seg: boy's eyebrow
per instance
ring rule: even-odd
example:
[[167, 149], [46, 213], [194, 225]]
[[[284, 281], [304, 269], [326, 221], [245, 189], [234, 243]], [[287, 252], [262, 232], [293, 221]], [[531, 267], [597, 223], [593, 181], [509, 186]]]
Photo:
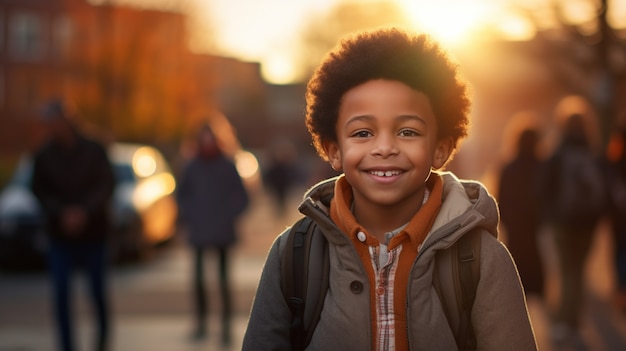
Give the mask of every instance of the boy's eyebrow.
[[398, 119], [402, 121], [407, 121], [414, 120], [419, 122], [423, 124], [426, 124], [426, 120], [422, 117], [420, 115], [414, 114], [410, 114], [406, 115], [402, 115], [398, 116]]
[[[414, 120], [419, 122], [423, 124], [426, 124], [426, 120], [422, 117], [418, 115], [414, 114], [408, 114], [404, 115], [401, 115], [397, 117], [401, 122]], [[357, 115], [352, 117], [346, 122], [346, 126], [348, 126], [352, 123], [354, 122], [361, 121], [367, 122], [372, 120], [376, 118], [372, 115]]]
[[370, 121], [374, 119], [374, 116], [370, 115], [358, 115], [350, 117], [346, 123], [346, 127], [347, 126], [354, 122], [362, 121], [366, 122]]

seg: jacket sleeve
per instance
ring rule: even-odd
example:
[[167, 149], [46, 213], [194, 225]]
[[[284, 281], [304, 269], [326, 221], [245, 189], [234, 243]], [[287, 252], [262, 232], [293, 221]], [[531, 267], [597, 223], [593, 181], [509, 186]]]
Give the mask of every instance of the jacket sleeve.
[[290, 339], [291, 313], [283, 297], [281, 289], [280, 262], [280, 252], [285, 240], [281, 234], [274, 242], [267, 257], [253, 303], [249, 320], [243, 342], [242, 351], [252, 350], [256, 351], [261, 350], [291, 350]]
[[231, 166], [231, 174], [229, 178], [231, 192], [231, 196], [228, 204], [232, 211], [233, 217], [237, 216], [244, 212], [247, 208], [249, 203], [249, 197], [245, 186], [242, 179], [239, 174], [234, 163]]
[[542, 221], [550, 221], [554, 215], [556, 203], [556, 198], [559, 187], [558, 180], [559, 182], [558, 175], [561, 172], [559, 163], [560, 153], [557, 153], [542, 163], [535, 180], [537, 192], [537, 196], [539, 200], [539, 209]]
[[510, 254], [504, 245], [491, 235], [484, 234], [482, 240], [480, 280], [472, 313], [472, 322], [477, 340], [477, 349], [493, 351], [502, 350], [517, 350], [522, 351], [537, 350], [536, 342], [528, 312], [525, 297], [517, 270]]
[[33, 173], [30, 186], [33, 193], [37, 198], [44, 212], [50, 217], [54, 218], [58, 216], [65, 204], [56, 197], [50, 190], [50, 186], [44, 170], [44, 163], [41, 156], [38, 152], [33, 159]]
[[93, 185], [85, 196], [82, 202], [82, 206], [90, 213], [96, 213], [101, 211], [108, 206], [114, 191], [115, 183], [115, 179], [113, 167], [108, 157], [105, 149], [99, 145], [94, 145], [92, 154], [97, 166], [96, 178], [93, 182]]
[[183, 168], [177, 182], [175, 197], [178, 207], [178, 216], [182, 221], [186, 221], [189, 209], [188, 210], [189, 204], [188, 196], [190, 189], [190, 174], [191, 164], [186, 164]]

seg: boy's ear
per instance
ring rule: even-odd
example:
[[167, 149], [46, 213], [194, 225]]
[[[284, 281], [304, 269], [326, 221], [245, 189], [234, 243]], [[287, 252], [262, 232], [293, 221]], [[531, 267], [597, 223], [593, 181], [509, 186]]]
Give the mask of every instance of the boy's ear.
[[335, 171], [342, 171], [341, 155], [338, 146], [336, 142], [325, 142], [323, 145], [326, 155], [331, 166]]
[[453, 147], [453, 143], [452, 138], [445, 138], [438, 140], [436, 146], [434, 154], [433, 163], [432, 167], [436, 169], [440, 169], [445, 165], [449, 158], [452, 152]]

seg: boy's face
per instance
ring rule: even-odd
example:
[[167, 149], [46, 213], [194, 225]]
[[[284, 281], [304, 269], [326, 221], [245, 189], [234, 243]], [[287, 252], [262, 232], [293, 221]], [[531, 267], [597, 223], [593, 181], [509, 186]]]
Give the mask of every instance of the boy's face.
[[444, 140], [437, 140], [437, 123], [427, 96], [398, 81], [384, 80], [372, 80], [348, 90], [342, 98], [336, 128], [337, 142], [326, 143], [325, 148], [332, 167], [336, 170], [342, 170], [346, 178], [353, 188], [355, 202], [365, 205], [386, 206], [420, 203], [424, 193], [425, 182], [428, 178], [432, 167], [439, 168], [444, 165], [451, 152], [451, 142]]

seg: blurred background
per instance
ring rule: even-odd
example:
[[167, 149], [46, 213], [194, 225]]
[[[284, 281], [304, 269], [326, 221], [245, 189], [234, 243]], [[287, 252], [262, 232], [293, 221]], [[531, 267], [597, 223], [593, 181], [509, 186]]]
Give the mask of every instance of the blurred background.
[[[563, 97], [577, 95], [589, 101], [599, 133], [599, 145], [607, 147], [612, 131], [626, 119], [626, 0], [442, 0], [438, 1], [384, 0], [265, 0], [0, 0], [0, 189], [0, 234], [16, 227], [2, 218], [32, 203], [16, 186], [27, 184], [30, 154], [41, 144], [43, 136], [35, 121], [41, 104], [56, 96], [70, 102], [81, 117], [81, 126], [110, 145], [110, 157], [118, 163], [118, 213], [134, 207], [132, 216], [148, 218], [141, 223], [161, 223], [163, 227], [119, 245], [131, 257], [140, 256], [144, 246], [174, 242], [174, 249], [146, 263], [156, 282], [176, 281], [177, 293], [186, 293], [187, 258], [176, 250], [175, 207], [170, 196], [175, 192], [175, 180], [192, 151], [189, 145], [198, 124], [210, 119], [253, 195], [253, 206], [241, 221], [242, 235], [235, 284], [246, 288], [240, 300], [241, 325], [245, 325], [245, 316], [267, 248], [276, 234], [297, 217], [295, 206], [304, 189], [331, 171], [316, 156], [304, 124], [304, 87], [313, 70], [341, 36], [357, 30], [391, 25], [428, 33], [441, 42], [460, 65], [462, 73], [472, 86], [471, 131], [449, 168], [461, 177], [482, 180], [494, 194], [499, 170], [507, 159], [507, 126], [520, 111], [533, 111], [549, 145], [558, 124], [553, 112]], [[610, 234], [599, 235], [590, 267], [593, 284], [607, 297], [614, 285], [610, 256]], [[291, 191], [276, 198], [264, 178], [277, 161], [277, 149], [293, 168]], [[17, 306], [28, 305], [25, 292], [35, 290], [39, 276], [19, 287], [12, 275], [0, 275], [0, 291]], [[126, 282], [152, 275], [133, 270], [120, 272], [117, 280]], [[28, 325], [33, 321], [5, 318], [0, 330], [15, 332], [14, 325]], [[22, 265], [24, 261], [11, 257], [0, 265], [0, 273]], [[120, 302], [120, 309], [141, 310], [137, 301]], [[37, 251], [43, 245], [36, 233], [26, 241]], [[146, 302], [145, 313], [157, 312], [164, 304]], [[0, 255], [13, 252], [0, 236]], [[0, 346], [0, 350], [18, 349], [19, 342]], [[10, 303], [0, 304], [0, 316], [13, 316], [3, 311]], [[38, 224], [22, 218], [22, 222], [36, 228]], [[622, 325], [616, 335], [626, 335]], [[173, 310], [189, 308], [174, 304]]]
[[305, 1], [115, 0], [1, 0], [0, 5], [0, 37], [0, 186], [8, 181], [20, 155], [40, 142], [31, 120], [44, 100], [59, 96], [72, 101], [86, 122], [113, 140], [148, 143], [158, 147], [175, 166], [180, 144], [203, 118], [228, 119], [242, 147], [254, 152], [262, 161], [273, 140], [290, 138], [306, 166], [313, 152], [303, 123], [304, 85], [316, 65], [341, 36], [355, 30], [385, 25], [393, 25], [433, 34], [454, 55], [473, 88], [472, 130], [452, 168], [463, 177], [482, 178], [498, 156], [503, 128], [514, 113], [522, 109], [537, 111], [549, 129], [553, 123], [549, 117], [560, 96], [580, 94], [592, 100], [606, 141], [614, 119], [623, 114], [625, 100], [617, 98], [625, 91], [626, 55], [626, 1], [614, 0], [549, 0], [405, 1], [352, 1], [330, 0]]

